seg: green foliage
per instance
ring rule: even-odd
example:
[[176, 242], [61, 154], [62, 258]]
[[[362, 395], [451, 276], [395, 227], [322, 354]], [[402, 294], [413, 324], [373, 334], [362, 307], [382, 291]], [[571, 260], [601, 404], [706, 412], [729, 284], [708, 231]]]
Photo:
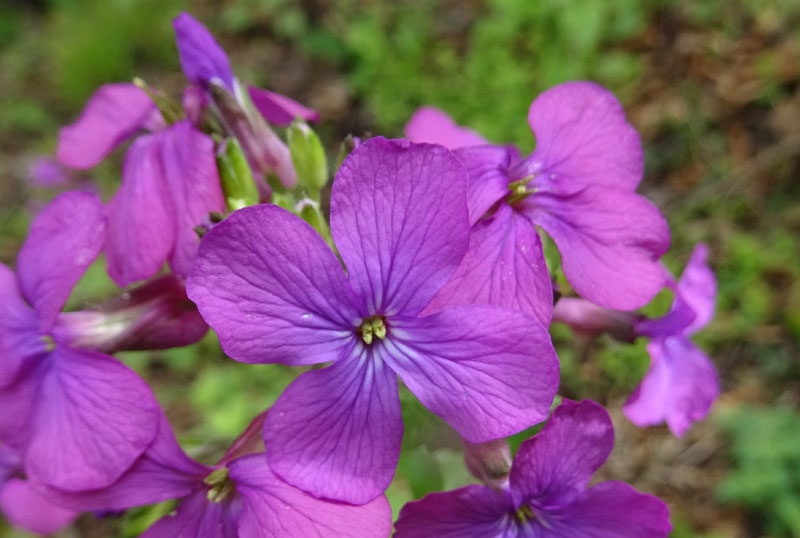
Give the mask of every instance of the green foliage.
[[761, 408], [748, 406], [741, 406], [721, 416], [722, 427], [730, 439], [729, 453], [734, 465], [717, 490], [718, 497], [724, 502], [744, 505], [763, 520], [764, 528], [773, 536], [800, 538], [800, 443], [800, 414], [794, 409], [786, 407]]

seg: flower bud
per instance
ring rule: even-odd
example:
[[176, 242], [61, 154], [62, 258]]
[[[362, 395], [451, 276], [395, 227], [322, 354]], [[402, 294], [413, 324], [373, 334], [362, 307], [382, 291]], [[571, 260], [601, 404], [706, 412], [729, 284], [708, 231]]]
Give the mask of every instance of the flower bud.
[[288, 143], [291, 157], [298, 179], [298, 183], [314, 194], [326, 184], [328, 177], [328, 170], [325, 152], [318, 136], [304, 121], [294, 121], [288, 129]]
[[216, 159], [222, 188], [228, 208], [231, 211], [259, 203], [259, 193], [246, 157], [238, 141], [232, 137], [222, 141], [217, 151]]
[[507, 481], [511, 466], [511, 455], [509, 445], [505, 439], [499, 439], [483, 443], [470, 443], [464, 439], [465, 462], [470, 472], [477, 478], [484, 482], [488, 487], [499, 488]]

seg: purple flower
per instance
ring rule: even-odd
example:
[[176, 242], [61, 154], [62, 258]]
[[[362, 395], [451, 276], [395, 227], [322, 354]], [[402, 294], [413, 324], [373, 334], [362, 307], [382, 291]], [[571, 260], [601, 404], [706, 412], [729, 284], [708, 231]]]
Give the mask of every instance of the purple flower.
[[391, 510], [384, 495], [363, 506], [354, 506], [317, 499], [283, 482], [270, 471], [263, 454], [264, 444], [259, 437], [264, 415], [259, 415], [216, 465], [208, 466], [197, 463], [186, 456], [178, 444], [167, 419], [162, 413], [158, 435], [152, 445], [132, 467], [114, 485], [94, 491], [66, 492], [50, 489], [46, 491], [60, 503], [78, 510], [117, 511], [140, 505], [175, 499], [180, 501], [174, 512], [155, 523], [141, 538], [281, 538], [285, 537], [306, 538], [385, 538], [391, 530]]
[[92, 194], [70, 192], [57, 197], [35, 220], [17, 259], [17, 275], [0, 263], [0, 410], [0, 440], [22, 454], [26, 475], [31, 479], [68, 490], [102, 487], [115, 481], [149, 445], [156, 433], [159, 408], [150, 389], [134, 372], [110, 356], [72, 347], [58, 337], [58, 316], [72, 288], [98, 253], [103, 242], [105, 222], [100, 201]]
[[[455, 151], [470, 172], [468, 199], [473, 230], [468, 253], [450, 283], [442, 289], [429, 308], [431, 312], [448, 304], [478, 302], [511, 306], [534, 314], [545, 324], [549, 323], [552, 307], [552, 288], [535, 225], [541, 227], [552, 237], [559, 248], [566, 277], [580, 295], [600, 305], [625, 311], [645, 305], [662, 287], [664, 276], [658, 259], [669, 247], [669, 234], [666, 222], [655, 206], [634, 191], [644, 172], [639, 136], [625, 118], [624, 111], [615, 97], [601, 86], [588, 82], [571, 82], [554, 87], [534, 99], [527, 118], [538, 142], [535, 152], [520, 161], [512, 148], [488, 145], [463, 147]], [[423, 132], [417, 120], [406, 129], [412, 139], [437, 140], [436, 132]], [[445, 127], [443, 143], [467, 142], [475, 136], [461, 132], [464, 141], [454, 135], [452, 127]], [[442, 121], [427, 123], [435, 129]]]
[[0, 514], [15, 526], [23, 528], [31, 532], [46, 534], [55, 532], [69, 523], [77, 517], [77, 512], [62, 507], [56, 504], [45, 494], [33, 487], [24, 477], [24, 471], [21, 460], [18, 454], [8, 446], [0, 445]]
[[464, 147], [477, 146], [489, 144], [487, 140], [476, 132], [458, 125], [445, 113], [439, 109], [429, 106], [425, 106], [420, 108], [414, 113], [405, 126], [405, 133], [408, 138], [416, 142], [425, 143], [434, 143], [443, 145], [449, 149], [456, 149]]
[[307, 223], [276, 206], [252, 206], [235, 212], [206, 235], [186, 289], [230, 356], [249, 363], [281, 363], [298, 366], [334, 361], [330, 367], [305, 372], [286, 389], [267, 416], [264, 432], [270, 466], [277, 475], [314, 495], [360, 504], [371, 500], [389, 485], [398, 460], [402, 430], [397, 373], [421, 402], [471, 442], [482, 442], [515, 433], [545, 418], [557, 386], [558, 363], [546, 328], [530, 316], [495, 306], [471, 305], [446, 308], [431, 316], [420, 317], [420, 313], [457, 268], [468, 245], [469, 233], [463, 166], [444, 147], [375, 138], [360, 144], [341, 165], [334, 183], [331, 204], [331, 232], [348, 274], [323, 240]]
[[707, 264], [708, 248], [700, 243], [695, 248], [679, 281], [670, 284], [676, 296], [671, 309], [663, 318], [652, 320], [642, 320], [635, 325], [635, 333], [651, 338], [647, 347], [651, 357], [651, 367], [644, 379], [627, 401], [624, 407], [625, 415], [638, 426], [648, 426], [666, 422], [675, 436], [682, 436], [692, 423], [705, 417], [719, 393], [719, 381], [713, 363], [707, 355], [688, 338], [707, 325], [713, 316], [716, 293], [716, 284], [714, 276]]
[[225, 207], [217, 172], [212, 139], [194, 128], [187, 119], [167, 127], [149, 96], [141, 89], [131, 84], [110, 84], [101, 87], [92, 97], [77, 122], [60, 130], [58, 159], [67, 166], [82, 169], [94, 166], [118, 145], [144, 128], [155, 132], [138, 137], [126, 154], [120, 188], [107, 207], [108, 231], [104, 249], [107, 257], [109, 275], [121, 286], [153, 276], [167, 260], [176, 274], [187, 275], [197, 249], [198, 240], [194, 230], [211, 211], [223, 211]]
[[719, 392], [719, 382], [713, 363], [705, 353], [691, 342], [689, 337], [707, 325], [713, 316], [716, 288], [715, 278], [706, 261], [709, 249], [701, 243], [695, 249], [678, 283], [670, 275], [666, 283], [675, 292], [675, 299], [669, 312], [661, 318], [651, 319], [632, 313], [609, 310], [576, 298], [561, 298], [555, 306], [553, 321], [565, 323], [577, 332], [593, 336], [605, 331], [621, 341], [631, 342], [640, 336], [649, 338], [648, 350], [651, 357], [651, 367], [644, 379], [625, 404], [624, 412], [631, 421], [642, 427], [665, 422], [676, 436], [682, 436], [692, 423], [705, 417]]
[[637, 492], [627, 484], [614, 481], [604, 482], [587, 489], [592, 475], [607, 459], [613, 447], [613, 427], [607, 412], [589, 399], [579, 403], [566, 401], [555, 410], [550, 420], [541, 432], [521, 445], [513, 463], [508, 487], [500, 491], [477, 485], [468, 486], [454, 491], [430, 494], [418, 501], [408, 503], [402, 510], [396, 525], [396, 538], [665, 538], [671, 530], [667, 506], [655, 497]]

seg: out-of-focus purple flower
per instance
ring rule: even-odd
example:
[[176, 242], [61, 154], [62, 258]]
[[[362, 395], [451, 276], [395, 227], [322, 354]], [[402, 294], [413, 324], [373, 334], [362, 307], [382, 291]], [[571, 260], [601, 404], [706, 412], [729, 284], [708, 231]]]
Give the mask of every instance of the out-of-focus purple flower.
[[102, 487], [112, 483], [133, 463], [152, 441], [157, 429], [158, 407], [151, 390], [132, 370], [108, 355], [72, 347], [59, 339], [58, 316], [72, 288], [98, 254], [103, 242], [105, 222], [100, 201], [92, 194], [70, 192], [57, 197], [35, 220], [18, 257], [16, 274], [0, 263], [0, 410], [0, 440], [22, 454], [26, 476], [30, 479], [69, 490]]
[[69, 174], [61, 164], [56, 160], [49, 157], [41, 156], [33, 161], [28, 170], [28, 174], [31, 181], [34, 185], [42, 187], [52, 187], [61, 185], [65, 183], [69, 180]]
[[627, 401], [624, 407], [625, 415], [638, 426], [648, 426], [665, 422], [676, 436], [682, 436], [693, 422], [703, 419], [708, 413], [712, 404], [719, 394], [719, 380], [713, 363], [707, 355], [688, 338], [707, 325], [713, 316], [716, 293], [716, 283], [713, 273], [707, 264], [708, 248], [702, 244], [696, 246], [679, 281], [671, 285], [675, 293], [675, 299], [671, 309], [664, 317], [653, 320], [642, 320], [635, 324], [635, 333], [651, 339], [647, 347], [651, 357], [651, 367], [644, 379]]
[[304, 373], [288, 387], [268, 414], [264, 431], [270, 466], [281, 477], [314, 495], [360, 504], [373, 499], [389, 485], [398, 460], [402, 430], [397, 373], [423, 404], [472, 442], [483, 442], [513, 434], [545, 418], [558, 384], [558, 364], [547, 329], [530, 316], [490, 304], [447, 307], [434, 315], [420, 318], [420, 312], [457, 269], [470, 240], [463, 166], [444, 147], [374, 138], [358, 146], [341, 165], [334, 183], [331, 202], [331, 232], [348, 274], [322, 238], [306, 223], [279, 207], [263, 205], [245, 208], [232, 214], [204, 237], [198, 257], [187, 283], [188, 293], [231, 357], [244, 362], [307, 365], [333, 361], [333, 366]]
[[191, 82], [205, 89], [215, 105], [224, 126], [229, 133], [237, 137], [256, 176], [274, 172], [286, 188], [294, 187], [297, 179], [286, 144], [279, 138], [266, 122], [286, 126], [298, 116], [308, 121], [318, 121], [318, 113], [285, 96], [250, 86], [248, 92], [251, 105], [237, 79], [233, 76], [227, 56], [208, 30], [188, 13], [182, 13], [172, 21], [176, 34], [176, 41], [184, 73]]
[[444, 112], [437, 108], [430, 106], [424, 106], [417, 109], [405, 126], [405, 135], [413, 141], [420, 143], [433, 143], [443, 145], [449, 149], [455, 149], [465, 147], [486, 145], [490, 143], [479, 134], [472, 130], [459, 126]]
[[587, 487], [594, 472], [605, 462], [613, 447], [613, 427], [607, 412], [589, 399], [579, 403], [566, 401], [555, 410], [550, 420], [541, 432], [521, 445], [513, 463], [508, 488], [499, 491], [482, 486], [474, 485], [448, 492], [430, 494], [418, 501], [408, 503], [402, 510], [396, 525], [396, 538], [665, 538], [671, 530], [667, 506], [657, 498], [638, 492], [623, 482], [609, 481]]
[[[450, 283], [437, 296], [430, 307], [431, 312], [445, 305], [474, 302], [507, 305], [535, 314], [544, 324], [550, 321], [553, 295], [540, 240], [533, 226], [540, 226], [553, 238], [559, 248], [566, 277], [580, 295], [601, 306], [628, 311], [646, 304], [663, 286], [664, 276], [658, 258], [667, 250], [670, 238], [666, 222], [655, 206], [634, 191], [642, 176], [643, 162], [639, 138], [613, 94], [593, 82], [571, 82], [554, 87], [534, 99], [527, 118], [538, 144], [534, 152], [520, 161], [512, 148], [487, 145], [462, 146], [454, 151], [471, 174], [468, 196], [470, 220], [474, 227], [467, 255]], [[406, 132], [413, 139], [439, 142], [452, 147], [473, 137], [439, 118], [436, 122], [413, 121]], [[442, 129], [442, 135], [420, 128], [427, 126], [431, 129]]]
[[0, 445], [0, 514], [13, 525], [34, 533], [49, 534], [57, 531], [71, 522], [77, 517], [77, 512], [62, 507], [56, 504], [43, 492], [33, 487], [24, 477], [24, 471], [21, 458], [17, 452], [5, 445]]
[[174, 512], [162, 518], [143, 534], [142, 538], [200, 537], [205, 538], [321, 538], [333, 537], [350, 538], [385, 538], [391, 530], [391, 510], [384, 495], [363, 506], [354, 506], [317, 499], [282, 481], [270, 471], [265, 458], [261, 431], [264, 414], [258, 416], [217, 465], [212, 466], [201, 465], [186, 456], [178, 444], [167, 419], [162, 415], [159, 432], [153, 444], [117, 482], [109, 487], [93, 491], [63, 492], [49, 488], [45, 491], [62, 504], [81, 511], [117, 511], [140, 505], [175, 499], [180, 501]]
[[106, 353], [113, 353], [124, 350], [150, 350], [184, 346], [196, 342], [206, 333], [208, 328], [193, 303], [187, 298], [183, 282], [173, 275], [166, 275], [136, 288], [94, 310], [84, 310], [59, 314], [54, 330], [58, 340], [76, 348], [89, 349]]
[[566, 323], [578, 332], [593, 336], [605, 331], [620, 340], [630, 342], [640, 336], [650, 339], [647, 349], [651, 357], [651, 367], [644, 379], [625, 404], [624, 412], [631, 421], [640, 426], [648, 426], [665, 422], [676, 436], [682, 436], [692, 423], [705, 417], [719, 392], [719, 381], [711, 359], [690, 340], [690, 336], [707, 325], [713, 315], [716, 292], [715, 278], [707, 263], [708, 248], [700, 243], [695, 248], [678, 283], [670, 277], [667, 284], [675, 292], [675, 299], [669, 312], [661, 318], [651, 319], [632, 313], [609, 310], [580, 299], [568, 298], [559, 300], [554, 309], [553, 321]]

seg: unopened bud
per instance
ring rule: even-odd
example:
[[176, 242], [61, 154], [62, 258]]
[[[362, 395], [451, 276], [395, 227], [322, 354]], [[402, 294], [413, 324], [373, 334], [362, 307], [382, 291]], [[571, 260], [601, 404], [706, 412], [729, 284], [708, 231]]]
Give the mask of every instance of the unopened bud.
[[229, 211], [234, 211], [241, 208], [259, 203], [259, 193], [246, 157], [237, 139], [229, 138], [222, 141], [218, 149], [216, 159], [222, 188]]
[[326, 184], [328, 177], [328, 170], [325, 152], [318, 136], [304, 121], [294, 121], [288, 129], [288, 143], [292, 162], [296, 172], [299, 184], [314, 194]]
[[484, 443], [470, 443], [464, 439], [465, 462], [469, 470], [474, 476], [482, 481], [489, 487], [498, 488], [502, 487], [508, 479], [511, 467], [511, 457], [509, 445], [505, 439], [498, 439]]
[[308, 198], [305, 198], [295, 205], [295, 212], [315, 229], [326, 241], [329, 245], [333, 246], [332, 238], [328, 224], [317, 202]]

